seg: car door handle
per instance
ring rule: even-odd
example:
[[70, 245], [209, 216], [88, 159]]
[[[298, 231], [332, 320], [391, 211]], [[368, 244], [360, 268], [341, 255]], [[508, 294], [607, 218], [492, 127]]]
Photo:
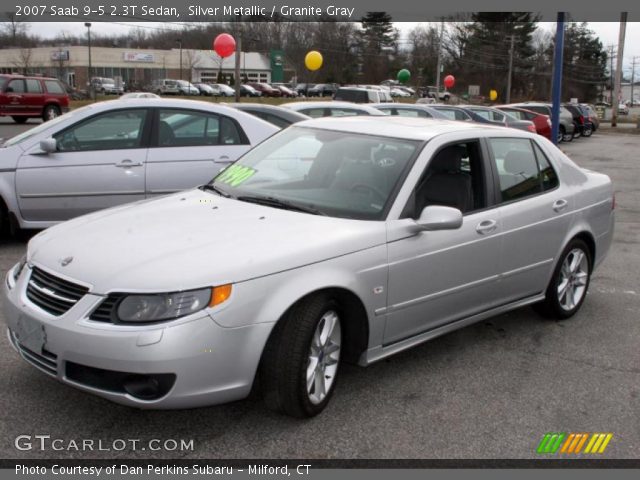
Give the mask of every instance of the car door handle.
[[217, 159], [214, 159], [214, 162], [219, 163], [231, 163], [232, 161], [228, 156], [224, 155], [225, 156], [221, 156]]
[[552, 207], [555, 212], [559, 212], [563, 210], [567, 207], [568, 203], [565, 199], [560, 199], [554, 202]]
[[485, 220], [481, 222], [476, 226], [476, 232], [483, 235], [488, 234], [494, 231], [497, 227], [497, 222], [494, 220]]
[[115, 164], [116, 167], [123, 168], [127, 168], [141, 166], [143, 165], [142, 162], [135, 162], [129, 159], [125, 159]]

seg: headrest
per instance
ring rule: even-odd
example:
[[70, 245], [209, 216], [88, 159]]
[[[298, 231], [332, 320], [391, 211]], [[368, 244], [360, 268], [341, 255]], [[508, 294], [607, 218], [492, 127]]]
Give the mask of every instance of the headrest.
[[436, 154], [436, 156], [432, 159], [429, 168], [436, 172], [459, 172], [461, 167], [462, 158], [466, 155], [466, 148], [456, 145], [447, 147]]

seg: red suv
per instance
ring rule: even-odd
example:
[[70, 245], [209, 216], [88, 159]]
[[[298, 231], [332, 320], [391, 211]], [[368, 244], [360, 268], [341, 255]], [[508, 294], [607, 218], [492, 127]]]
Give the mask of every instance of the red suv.
[[41, 118], [45, 121], [50, 120], [68, 111], [69, 107], [69, 98], [64, 85], [58, 79], [42, 77], [29, 77], [18, 75], [0, 75], [0, 116], [11, 116], [16, 123], [24, 123], [30, 118]]
[[261, 92], [263, 97], [282, 97], [282, 92], [278, 89], [274, 88], [266, 83], [261, 83], [255, 82], [257, 83], [250, 83], [248, 84], [258, 91]]

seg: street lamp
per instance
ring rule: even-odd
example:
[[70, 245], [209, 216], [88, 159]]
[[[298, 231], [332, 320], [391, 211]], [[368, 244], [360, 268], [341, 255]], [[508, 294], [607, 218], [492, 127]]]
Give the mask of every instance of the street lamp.
[[180, 52], [179, 56], [180, 68], [180, 80], [184, 79], [183, 78], [183, 71], [182, 52], [182, 40], [181, 38], [177, 38], [175, 42], [179, 44]]
[[91, 38], [90, 29], [92, 25], [90, 22], [86, 22], [83, 26], [87, 27], [88, 37], [88, 73], [89, 93], [91, 98], [95, 99], [95, 95], [93, 91], [92, 76], [92, 70], [91, 47]]

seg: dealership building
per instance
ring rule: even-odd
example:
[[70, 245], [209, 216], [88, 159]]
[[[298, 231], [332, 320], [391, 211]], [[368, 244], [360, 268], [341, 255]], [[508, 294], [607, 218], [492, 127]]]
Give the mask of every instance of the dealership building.
[[[165, 78], [188, 80], [194, 82], [217, 83], [218, 73], [222, 72], [227, 82], [235, 72], [235, 54], [223, 59], [211, 50], [172, 49], [168, 50], [91, 47], [91, 64], [92, 76], [120, 79], [133, 88], [141, 88], [151, 84], [153, 80]], [[86, 89], [89, 76], [89, 48], [85, 46], [70, 46], [64, 47], [10, 48], [0, 49], [0, 73], [16, 73], [56, 77], [74, 87], [81, 89]], [[268, 55], [256, 52], [240, 52], [240, 66], [241, 76], [251, 82], [263, 82], [282, 81], [282, 54], [275, 51]]]

